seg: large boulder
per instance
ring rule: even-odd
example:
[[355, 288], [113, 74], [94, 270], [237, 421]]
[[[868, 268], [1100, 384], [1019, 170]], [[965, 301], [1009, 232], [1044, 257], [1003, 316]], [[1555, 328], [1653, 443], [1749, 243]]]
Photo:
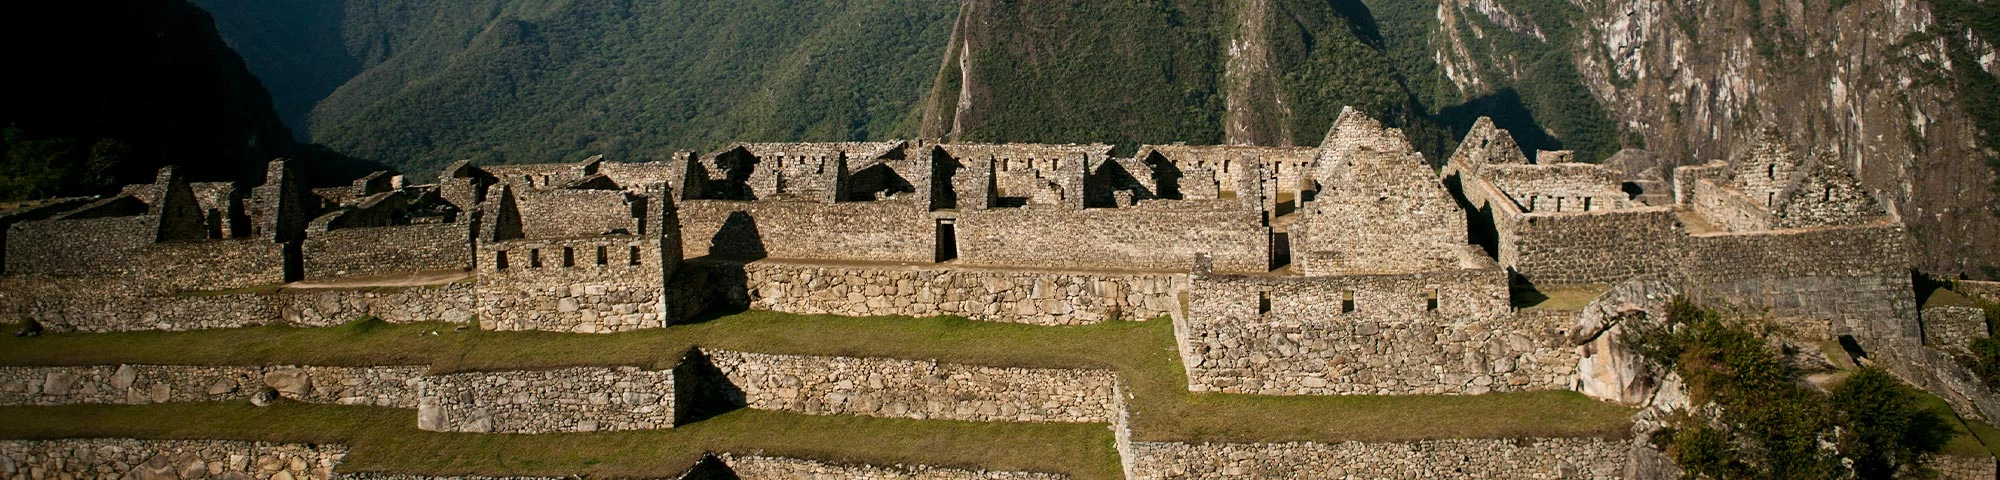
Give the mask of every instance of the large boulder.
[[1570, 339], [1578, 347], [1580, 356], [1574, 389], [1592, 398], [1634, 406], [1644, 405], [1652, 398], [1660, 383], [1653, 369], [1630, 348], [1622, 343], [1625, 334], [1640, 325], [1665, 322], [1669, 301], [1680, 292], [1671, 285], [1661, 280], [1641, 278], [1624, 281], [1615, 285], [1588, 305], [1581, 314], [1576, 328]]

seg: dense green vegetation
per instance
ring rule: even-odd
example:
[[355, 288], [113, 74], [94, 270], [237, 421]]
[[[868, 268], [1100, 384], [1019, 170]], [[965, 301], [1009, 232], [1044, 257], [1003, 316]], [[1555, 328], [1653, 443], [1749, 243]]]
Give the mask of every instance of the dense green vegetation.
[[[676, 149], [708, 150], [734, 140], [850, 140], [913, 136], [918, 119], [917, 102], [938, 64], [956, 7], [946, 2], [895, 0], [805, 3], [770, 0], [727, 2], [541, 2], [518, 0], [447, 2], [389, 1], [230, 2], [206, 0], [221, 16], [225, 33], [253, 57], [250, 63], [293, 113], [316, 101], [304, 127], [313, 139], [348, 154], [387, 161], [421, 178], [460, 158], [503, 163], [562, 161], [597, 152], [632, 161], [656, 158]], [[299, 31], [271, 31], [270, 18], [301, 22]]]
[[[959, 139], [986, 142], [1116, 143], [1125, 145], [1182, 141], [1199, 144], [1221, 143], [1223, 100], [1220, 90], [1225, 36], [1230, 20], [1218, 1], [1117, 0], [1100, 2], [1029, 0], [984, 2], [968, 10], [966, 38], [971, 46], [970, 62], [974, 84], [972, 114]], [[956, 101], [956, 89], [933, 101]]]
[[1766, 334], [1679, 299], [1670, 308], [1668, 321], [1651, 328], [1641, 328], [1624, 340], [1652, 364], [1679, 374], [1685, 381], [1694, 412], [1684, 412], [1672, 426], [1654, 437], [1689, 475], [1722, 478], [1832, 479], [1841, 478], [1885, 479], [1925, 473], [1924, 456], [1942, 451], [1959, 431], [1945, 416], [1926, 406], [1926, 396], [1877, 367], [1855, 370], [1829, 394], [1800, 381], [1800, 373], [1773, 351]]
[[1510, 31], [1475, 10], [1460, 9], [1458, 31], [1487, 91], [1462, 92], [1444, 76], [1434, 57], [1439, 47], [1438, 2], [1392, 2], [1379, 0], [1368, 2], [1379, 20], [1386, 49], [1418, 99], [1438, 123], [1450, 129], [1451, 138], [1460, 138], [1480, 115], [1492, 117], [1498, 126], [1509, 130], [1529, 156], [1537, 150], [1573, 149], [1581, 161], [1600, 161], [1626, 146], [1614, 120], [1584, 85], [1575, 67], [1573, 45], [1586, 12], [1572, 3], [1558, 0], [1509, 0], [1493, 2], [1541, 32], [1541, 38]]
[[[1977, 128], [1977, 141], [1983, 151], [1976, 152], [2000, 178], [2000, 78], [1980, 67], [1970, 49], [1964, 36], [1969, 32], [1988, 42], [2000, 41], [2000, 3], [1962, 0], [1933, 0], [1932, 4], [1939, 18], [1939, 35], [1944, 39], [1951, 62], [1956, 66], [1952, 80], [1960, 91], [1957, 99], [1972, 118]], [[1989, 206], [1989, 213], [2000, 217], [2000, 206]], [[1996, 180], [1991, 187], [1996, 193], [2000, 193], [2000, 180]], [[2000, 278], [2000, 271], [1987, 271], [1989, 277]]]

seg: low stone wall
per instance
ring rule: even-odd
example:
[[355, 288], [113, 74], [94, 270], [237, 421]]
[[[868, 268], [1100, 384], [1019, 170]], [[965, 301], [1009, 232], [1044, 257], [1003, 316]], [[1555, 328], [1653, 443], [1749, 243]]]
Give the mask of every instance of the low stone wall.
[[839, 465], [813, 461], [779, 457], [721, 454], [723, 461], [741, 480], [844, 479], [879, 480], [1056, 480], [1069, 478], [1063, 475], [1043, 473], [971, 470], [940, 468], [920, 465], [908, 467], [888, 468], [865, 465]]
[[119, 283], [77, 278], [9, 277], [0, 279], [0, 317], [34, 319], [55, 332], [102, 332], [147, 330], [180, 331], [280, 324], [314, 327], [339, 325], [368, 314], [395, 323], [430, 321], [464, 322], [472, 318], [475, 301], [472, 283], [464, 282], [411, 287], [322, 289], [289, 289], [273, 292], [202, 295], [153, 295], [137, 293]]
[[350, 473], [335, 472], [332, 480], [575, 480], [579, 477], [542, 477], [508, 476], [498, 477], [492, 476], [458, 475], [443, 476], [372, 472]]
[[1378, 442], [1239, 444], [1156, 442], [1133, 442], [1130, 446], [1131, 480], [1252, 478], [1275, 479], [1316, 478], [1453, 479], [1621, 479], [1630, 449], [1624, 441], [1594, 438], [1561, 439], [1458, 439], [1405, 442]]
[[104, 478], [112, 479], [329, 480], [334, 476], [332, 470], [347, 453], [346, 447], [331, 445], [279, 444], [260, 442], [185, 440], [76, 439], [68, 440], [0, 441], [0, 477], [23, 480]]
[[1509, 310], [1505, 276], [1496, 270], [1448, 271], [1406, 275], [1365, 275], [1295, 278], [1195, 275], [1186, 319], [1176, 320], [1176, 337], [1192, 391], [1274, 395], [1329, 395], [1480, 394], [1493, 391], [1569, 389], [1579, 353], [1563, 334], [1575, 324], [1574, 312], [1550, 314]]
[[472, 268], [472, 238], [468, 222], [336, 229], [328, 231], [309, 231], [301, 247], [305, 278], [314, 279], [376, 275], [425, 270], [463, 270]]
[[1697, 301], [1734, 304], [1748, 312], [1767, 312], [1801, 339], [1827, 340], [1842, 335], [1916, 338], [1920, 336], [1903, 227], [1891, 219], [1865, 225], [1800, 229], [1764, 232], [1698, 234], [1690, 236], [1671, 278]]
[[463, 373], [422, 377], [419, 384], [418, 425], [422, 430], [487, 433], [536, 433], [658, 429], [671, 428], [676, 421], [675, 375], [672, 370], [648, 371], [633, 367], [580, 367], [550, 370]]
[[1969, 296], [1979, 297], [1989, 301], [2000, 302], [2000, 282], [1987, 281], [1959, 280], [1954, 282], [1953, 289], [1959, 293]]
[[263, 387], [272, 387], [283, 397], [304, 402], [406, 408], [416, 407], [415, 379], [425, 372], [425, 366], [356, 367], [291, 366], [233, 367], [121, 365], [115, 366], [45, 367], [0, 367], [0, 405], [135, 404], [174, 402], [219, 402], [244, 400]]
[[477, 288], [480, 327], [489, 330], [539, 330], [584, 333], [604, 333], [663, 327], [691, 312], [669, 312], [665, 302], [667, 278], [679, 264], [679, 257], [663, 256], [663, 242], [658, 236], [627, 235], [556, 239], [513, 240], [480, 245]]
[[2000, 467], [1996, 467], [1995, 458], [1990, 456], [1982, 457], [1964, 457], [1945, 455], [1938, 455], [1928, 458], [1929, 466], [1937, 471], [1939, 480], [1992, 480], [1999, 476], [1995, 473], [2000, 471]]
[[1937, 306], [1923, 309], [1920, 318], [1924, 336], [1923, 341], [1925, 345], [1961, 354], [1969, 354], [1971, 344], [1975, 339], [1990, 336], [1984, 310], [1978, 308], [1955, 306]]
[[919, 317], [954, 315], [976, 320], [1048, 325], [1092, 324], [1111, 319], [1144, 320], [1168, 315], [1178, 304], [1174, 293], [1187, 288], [1185, 273], [1114, 273], [992, 269], [919, 265], [837, 265], [772, 261], [759, 261], [740, 266], [742, 274], [728, 277], [742, 279], [750, 308], [791, 313], [858, 316], [901, 315]]
[[742, 395], [741, 401], [751, 409], [791, 411], [819, 415], [856, 415], [897, 418], [1017, 422], [1110, 422], [1118, 408], [1116, 377], [1112, 372], [1095, 370], [1003, 368], [891, 359], [753, 354], [718, 350], [705, 352], [711, 365]]

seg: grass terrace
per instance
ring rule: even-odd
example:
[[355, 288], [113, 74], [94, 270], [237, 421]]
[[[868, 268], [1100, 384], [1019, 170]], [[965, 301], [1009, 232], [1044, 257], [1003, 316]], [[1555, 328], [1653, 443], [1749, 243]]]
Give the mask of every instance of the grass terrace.
[[[438, 323], [390, 324], [368, 318], [333, 328], [259, 327], [208, 331], [65, 334], [0, 339], [0, 364], [18, 366], [141, 364], [232, 365], [291, 364], [356, 366], [426, 364], [441, 372], [589, 365], [672, 366], [687, 349], [695, 346], [761, 353], [901, 358], [1012, 367], [1112, 369], [1128, 384], [1134, 440], [1246, 442], [1605, 436], [1625, 436], [1633, 410], [1592, 400], [1572, 392], [1503, 393], [1474, 396], [1364, 396], [1292, 397], [1188, 393], [1169, 321], [1116, 321], [1077, 327], [1047, 327], [940, 318], [810, 316], [752, 311], [713, 316], [692, 324], [618, 334], [483, 331], [468, 325]], [[1080, 478], [1114, 478], [1120, 475], [1109, 429], [1103, 425], [986, 423], [819, 416], [740, 410], [670, 430], [539, 435], [448, 434], [416, 431], [414, 411], [392, 409], [289, 404], [261, 410], [244, 403], [0, 408], [0, 438], [47, 438], [89, 436], [250, 439], [346, 443], [356, 448], [346, 464], [352, 469], [447, 474], [587, 474], [616, 477], [655, 476], [687, 467], [703, 451], [755, 452], [821, 460], [878, 464], [914, 463], [975, 468], [1061, 472]]]

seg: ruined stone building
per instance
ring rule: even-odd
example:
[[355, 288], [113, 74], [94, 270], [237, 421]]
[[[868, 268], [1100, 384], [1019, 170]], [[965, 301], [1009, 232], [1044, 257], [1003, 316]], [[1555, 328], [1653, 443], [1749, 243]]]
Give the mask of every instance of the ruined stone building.
[[1733, 158], [1664, 172], [1570, 162], [1565, 151], [1526, 158], [1507, 132], [1482, 119], [1438, 171], [1397, 131], [1351, 109], [1341, 115], [1318, 148], [1151, 145], [1124, 159], [1106, 145], [941, 144], [926, 140], [854, 143], [739, 143], [709, 154], [679, 152], [654, 161], [449, 166], [427, 186], [376, 173], [339, 188], [307, 189], [288, 161], [274, 161], [262, 186], [190, 183], [169, 167], [156, 180], [105, 198], [50, 201], [0, 214], [6, 229], [0, 310], [60, 330], [197, 329], [268, 323], [330, 326], [365, 314], [394, 321], [476, 321], [480, 329], [595, 333], [666, 327], [718, 306], [849, 315], [957, 315], [977, 320], [1055, 325], [1172, 317], [1191, 390], [1261, 394], [1452, 394], [1572, 388], [1581, 381], [1574, 316], [1514, 308], [1516, 290], [1650, 278], [1669, 280], [1693, 296], [1773, 314], [1804, 338], [1919, 339], [1903, 231], [1893, 209], [1858, 184], [1846, 166], [1769, 139]]

